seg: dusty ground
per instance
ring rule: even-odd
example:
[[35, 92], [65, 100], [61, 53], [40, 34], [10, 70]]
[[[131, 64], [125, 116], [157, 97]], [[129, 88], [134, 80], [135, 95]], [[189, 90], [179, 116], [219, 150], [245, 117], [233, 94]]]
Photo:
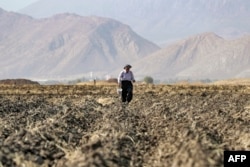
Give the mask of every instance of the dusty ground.
[[227, 86], [219, 85], [215, 86], [169, 85], [140, 85], [136, 85], [134, 99], [128, 107], [122, 108], [116, 92], [116, 87], [111, 85], [107, 86], [92, 86], [88, 85], [76, 86], [6, 86], [0, 86], [0, 166], [27, 166], [53, 166], [58, 167], [75, 166], [89, 167], [93, 166], [136, 167], [159, 167], [163, 166], [174, 167], [223, 167], [223, 150], [250, 150], [250, 86]]

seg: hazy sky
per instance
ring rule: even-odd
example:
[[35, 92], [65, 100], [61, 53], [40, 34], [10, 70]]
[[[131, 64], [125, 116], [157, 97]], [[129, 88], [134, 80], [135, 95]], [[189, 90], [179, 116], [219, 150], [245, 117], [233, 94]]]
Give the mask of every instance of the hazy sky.
[[35, 2], [39, 0], [0, 0], [0, 8], [1, 8], [8, 11], [17, 11], [25, 7], [30, 4]]

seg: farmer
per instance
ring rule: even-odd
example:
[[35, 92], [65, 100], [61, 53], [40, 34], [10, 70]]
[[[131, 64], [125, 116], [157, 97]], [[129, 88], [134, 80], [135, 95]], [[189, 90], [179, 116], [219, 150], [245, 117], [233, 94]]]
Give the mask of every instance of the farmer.
[[122, 90], [122, 94], [121, 99], [123, 103], [127, 103], [127, 104], [132, 100], [133, 94], [133, 84], [131, 83], [135, 82], [134, 76], [132, 71], [130, 71], [130, 68], [132, 68], [132, 66], [128, 64], [124, 66], [124, 70], [120, 72], [119, 76], [118, 77], [118, 84], [119, 86]]

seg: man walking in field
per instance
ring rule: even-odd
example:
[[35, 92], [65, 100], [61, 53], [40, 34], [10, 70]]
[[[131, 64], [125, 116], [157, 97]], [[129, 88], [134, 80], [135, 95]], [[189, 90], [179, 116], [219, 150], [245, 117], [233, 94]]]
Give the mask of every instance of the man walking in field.
[[119, 76], [118, 77], [118, 84], [119, 86], [122, 90], [122, 94], [121, 99], [123, 103], [127, 103], [127, 104], [132, 100], [133, 96], [133, 82], [135, 82], [134, 76], [132, 71], [129, 70], [133, 67], [132, 66], [128, 64], [124, 66], [124, 70], [120, 72]]

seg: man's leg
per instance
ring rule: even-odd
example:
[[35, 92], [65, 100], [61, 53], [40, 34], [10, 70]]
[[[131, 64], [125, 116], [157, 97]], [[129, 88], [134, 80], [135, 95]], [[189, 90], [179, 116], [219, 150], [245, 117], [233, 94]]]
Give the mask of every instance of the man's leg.
[[122, 102], [126, 102], [127, 100], [127, 92], [128, 94], [127, 89], [127, 83], [126, 82], [122, 82], [122, 95], [121, 99], [122, 97]]
[[133, 96], [133, 87], [132, 83], [130, 83], [127, 90], [127, 101], [128, 103], [132, 100]]
[[126, 102], [127, 98], [127, 90], [122, 90], [122, 102]]

